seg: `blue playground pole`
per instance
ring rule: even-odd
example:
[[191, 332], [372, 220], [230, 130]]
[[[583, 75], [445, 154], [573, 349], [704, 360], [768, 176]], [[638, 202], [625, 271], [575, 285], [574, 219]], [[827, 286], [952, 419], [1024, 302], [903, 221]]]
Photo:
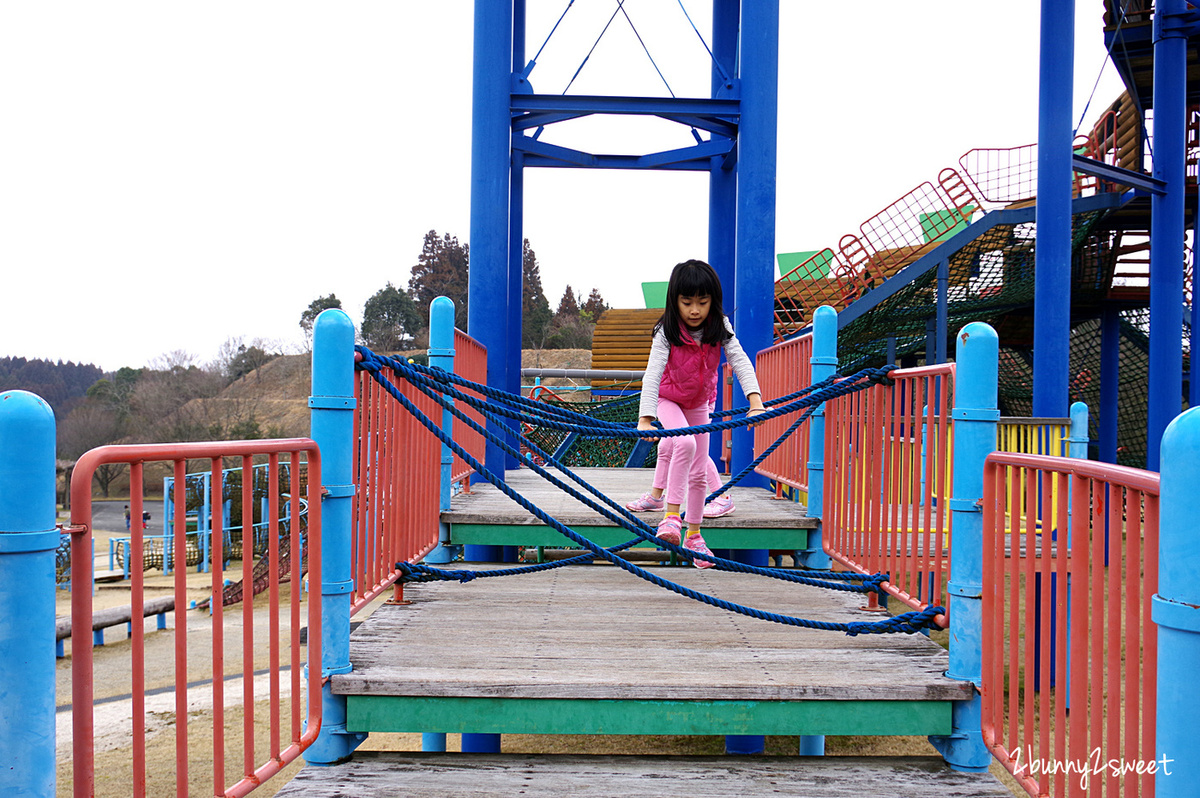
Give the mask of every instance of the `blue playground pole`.
[[[824, 550], [820, 520], [823, 514], [823, 501], [825, 413], [823, 402], [813, 413], [809, 420], [810, 432], [808, 459], [808, 494], [807, 515], [818, 520], [818, 526], [809, 532], [807, 549], [796, 552], [797, 564], [804, 567], [823, 570], [831, 567], [831, 559]], [[822, 381], [835, 373], [837, 368], [837, 313], [831, 306], [822, 305], [815, 310], [813, 316], [813, 353], [810, 359], [812, 384]], [[825, 751], [825, 735], [801, 735], [798, 753], [803, 756], [823, 756]]]
[[[957, 382], [956, 405], [953, 409], [953, 496], [950, 500], [954, 541], [951, 553], [951, 579], [947, 586], [950, 620], [949, 678], [971, 682], [978, 688], [981, 683], [982, 590], [982, 520], [983, 468], [985, 457], [995, 449], [999, 411], [997, 405], [998, 337], [993, 327], [981, 322], [973, 322], [960, 329], [956, 341]], [[954, 770], [974, 772], [987, 770], [992, 757], [981, 735], [981, 697], [977, 691], [970, 700], [953, 702], [951, 735], [928, 738]]]
[[1152, 598], [1152, 618], [1158, 627], [1156, 758], [1161, 768], [1165, 757], [1170, 776], [1160, 769], [1156, 774], [1155, 788], [1158, 798], [1174, 798], [1194, 795], [1200, 778], [1200, 759], [1195, 754], [1195, 719], [1200, 716], [1200, 691], [1196, 690], [1195, 668], [1200, 659], [1200, 547], [1195, 546], [1197, 525], [1194, 503], [1196, 462], [1200, 461], [1200, 408], [1191, 408], [1171, 422], [1163, 435], [1161, 461], [1158, 593]]
[[[773, 343], [777, 146], [778, 95], [779, 0], [743, 3], [741, 33], [741, 112], [738, 136], [735, 301], [734, 326], [741, 343], [751, 360]], [[736, 473], [753, 461], [753, 431], [747, 427], [733, 430], [732, 471]], [[743, 482], [746, 486], [766, 487], [768, 481], [760, 475], [751, 473]], [[734, 405], [745, 404], [739, 385], [735, 385]]]
[[[732, 163], [725, 156], [711, 158], [709, 177], [708, 261], [719, 276], [723, 290], [723, 304], [728, 316], [737, 307], [736, 280], [736, 240], [737, 176]], [[736, 72], [737, 35], [740, 7], [738, 0], [715, 0], [713, 7], [712, 38], [713, 67], [711, 97], [716, 98], [729, 97], [732, 90], [732, 77]], [[712, 434], [709, 443], [709, 454], [721, 469], [721, 458], [725, 453], [723, 435]], [[723, 387], [718, 389], [716, 410], [726, 410]]]
[[[455, 348], [454, 329], [455, 307], [452, 299], [439, 295], [430, 304], [430, 323], [428, 361], [430, 368], [438, 368], [450, 373], [454, 371]], [[439, 509], [443, 511], [450, 508], [451, 500], [453, 452], [444, 442], [441, 447], [439, 486]], [[452, 552], [446, 547], [449, 543], [449, 528], [445, 523], [439, 523], [439, 545], [425, 557], [425, 562], [443, 564], [452, 561]], [[449, 408], [443, 408], [441, 428], [448, 436], [453, 437], [453, 414]], [[453, 404], [454, 400], [450, 398], [449, 403]]]
[[[0, 675], [0, 795], [54, 796], [56, 789], [55, 715], [55, 553], [60, 536], [56, 526], [55, 422], [52, 410], [40, 397], [22, 390], [0, 392]], [[89, 589], [90, 574], [73, 574], [73, 587]]]
[[[815, 384], [832, 376], [837, 370], [837, 313], [831, 306], [823, 305], [815, 310], [813, 316], [813, 353], [810, 359], [811, 367], [811, 383]], [[823, 514], [823, 501], [825, 413], [823, 403], [815, 409], [809, 420], [810, 430], [808, 461], [808, 494], [807, 515], [820, 521]], [[817, 527], [809, 532], [807, 549], [797, 552], [800, 566], [823, 570], [830, 568], [831, 560], [823, 548], [822, 530], [819, 523]]]
[[[511, 129], [510, 105], [513, 8], [512, 0], [477, 0], [474, 5], [470, 235], [471, 260], [468, 289], [468, 333], [487, 348], [487, 386], [507, 391], [508, 351], [513, 344], [509, 329], [509, 228]], [[485, 464], [493, 473], [504, 474], [507, 456], [498, 445], [489, 441], [486, 447]], [[497, 424], [489, 420], [486, 427], [497, 435], [501, 434]]]
[[[354, 492], [353, 471], [354, 351], [355, 331], [349, 316], [341, 309], [327, 309], [318, 316], [314, 326], [311, 395], [309, 399], [311, 437], [319, 445], [322, 461], [322, 545], [320, 554], [323, 581], [320, 586], [322, 621], [322, 676], [352, 671], [349, 655], [351, 572], [351, 523]], [[344, 696], [335, 696], [327, 682], [322, 691], [322, 722], [319, 737], [303, 756], [309, 764], [332, 765], [346, 760], [367, 735], [346, 732], [346, 701]]]
[[[508, 330], [510, 212], [511, 144], [511, 93], [514, 17], [512, 0], [475, 0], [474, 11], [470, 241], [472, 252], [468, 291], [469, 334], [487, 348], [488, 386], [507, 390], [508, 350], [515, 344], [519, 350], [520, 330]], [[500, 735], [462, 734], [462, 751], [499, 753]], [[497, 474], [504, 475], [508, 459], [498, 444], [487, 442], [484, 466]], [[497, 424], [489, 420], [486, 428], [500, 436]], [[502, 554], [488, 560], [501, 560]]]
[[1073, 140], [1071, 128], [1075, 0], [1041, 0], [1037, 203], [1035, 212], [1036, 224], [1033, 395], [1032, 415], [1043, 417], [1063, 417], [1068, 406], [1072, 223], [1071, 204], [1072, 184], [1071, 165]]
[[[454, 345], [454, 302], [447, 297], [439, 296], [430, 303], [430, 337], [428, 355], [429, 366], [453, 373], [455, 352]], [[444, 442], [441, 447], [439, 510], [450, 509], [453, 452]], [[443, 564], [452, 561], [452, 551], [447, 547], [449, 543], [449, 528], [445, 523], [439, 522], [439, 545], [424, 558], [427, 563]], [[446, 733], [426, 732], [422, 734], [422, 752], [446, 752]], [[454, 416], [449, 408], [443, 408], [441, 427], [452, 438]]]
[[1099, 458], [1100, 462], [1117, 463], [1118, 420], [1120, 340], [1120, 320], [1118, 310], [1110, 307], [1104, 310], [1101, 323], [1101, 369], [1100, 400], [1098, 424], [1099, 444]]
[[1185, 0], [1157, 0], [1153, 20], [1154, 50], [1153, 78], [1153, 176], [1165, 183], [1165, 194], [1151, 194], [1150, 269], [1150, 315], [1147, 438], [1147, 470], [1158, 471], [1161, 437], [1169, 422], [1180, 413], [1182, 401], [1182, 351], [1185, 176], [1187, 109], [1187, 32], [1182, 23], [1186, 9]]

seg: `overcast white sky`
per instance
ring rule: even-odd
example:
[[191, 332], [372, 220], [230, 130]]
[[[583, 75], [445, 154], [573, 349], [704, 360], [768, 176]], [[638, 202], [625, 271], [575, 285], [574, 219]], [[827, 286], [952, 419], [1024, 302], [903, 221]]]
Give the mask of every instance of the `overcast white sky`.
[[[205, 363], [233, 336], [300, 348], [299, 316], [313, 298], [334, 292], [357, 323], [365, 300], [388, 281], [404, 287], [428, 229], [469, 240], [471, 2], [160, 2], [3, 3], [0, 7], [0, 257], [4, 282], [0, 307], [0, 355], [66, 359], [112, 368], [143, 365], [162, 353], [183, 349]], [[1038, 0], [906, 3], [869, 0], [854, 4], [782, 0], [777, 252], [824, 247], [973, 147], [1014, 147], [1035, 141], [1037, 132]], [[665, 278], [674, 262], [706, 253], [707, 177], [702, 174], [526, 170], [525, 232], [537, 253], [546, 294], [554, 306], [568, 283], [584, 295], [595, 286], [614, 307], [641, 307], [641, 280]], [[625, 7], [677, 96], [706, 96], [709, 58], [675, 0], [626, 0]], [[570, 93], [661, 94], [666, 92], [624, 18], [618, 16], [575, 82]], [[561, 93], [614, 10], [617, 0], [576, 0], [530, 76], [538, 93]], [[646, 121], [613, 127], [594, 120], [548, 129], [546, 140], [603, 152], [649, 152], [689, 144], [687, 129]], [[1105, 59], [1099, 2], [1079, 2], [1073, 123], [1078, 120]], [[569, 0], [529, 0], [528, 55], [532, 58]], [[1085, 131], [1122, 88], [1110, 63], [1084, 123]], [[707, 39], [709, 2], [683, 1]]]

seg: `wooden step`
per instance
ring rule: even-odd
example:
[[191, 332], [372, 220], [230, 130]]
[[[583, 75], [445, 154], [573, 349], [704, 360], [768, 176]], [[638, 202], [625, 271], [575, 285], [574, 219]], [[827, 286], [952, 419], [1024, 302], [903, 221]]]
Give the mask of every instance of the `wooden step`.
[[[529, 575], [405, 585], [406, 604], [379, 605], [350, 636], [351, 672], [331, 676], [332, 692], [346, 696], [348, 731], [549, 734], [945, 735], [950, 732], [953, 703], [973, 696], [971, 684], [947, 678], [948, 652], [922, 634], [847, 635], [843, 632], [800, 628], [745, 616], [684, 597], [612, 565], [567, 567]], [[749, 574], [697, 569], [690, 566], [650, 566], [654, 575], [708, 595], [763, 611], [828, 622], [873, 622], [881, 616], [862, 610], [866, 597]]]
[[520, 796], [527, 798], [751, 798], [781, 797], [834, 798], [1012, 798], [1012, 793], [989, 773], [962, 773], [951, 770], [940, 758], [927, 757], [745, 757], [510, 755], [440, 753], [359, 752], [347, 763], [332, 767], [307, 766], [276, 795], [280, 798], [331, 798], [352, 795], [358, 798], [391, 798], [395, 796], [423, 796], [427, 798], [456, 798], [465, 794], [480, 798]]
[[[733, 514], [704, 522], [706, 538], [711, 548], [793, 550], [807, 547], [807, 530], [817, 527], [817, 520], [808, 516], [804, 505], [775, 499], [773, 493], [764, 489], [735, 487], [728, 491], [736, 506]], [[441, 514], [440, 520], [450, 527], [451, 543], [482, 545], [560, 546], [573, 544], [560, 533], [544, 524], [490, 484], [482, 484], [452, 498], [451, 508]], [[507, 484], [560, 522], [601, 545], [610, 546], [624, 542], [635, 536], [542, 479], [530, 469], [520, 468], [506, 473]], [[654, 469], [638, 468], [576, 468], [574, 473], [621, 504], [638, 497], [650, 487]], [[656, 523], [658, 519], [652, 514], [641, 515], [647, 522]]]

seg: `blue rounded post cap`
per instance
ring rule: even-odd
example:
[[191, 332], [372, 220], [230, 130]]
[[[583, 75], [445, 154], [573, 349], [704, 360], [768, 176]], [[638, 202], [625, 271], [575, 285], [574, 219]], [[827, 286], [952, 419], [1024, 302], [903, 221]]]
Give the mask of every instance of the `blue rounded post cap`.
[[837, 311], [829, 305], [821, 305], [813, 312], [813, 358], [832, 358], [830, 365], [836, 365], [837, 343]]
[[28, 391], [11, 390], [0, 393], [0, 532], [38, 532], [55, 528], [55, 421], [52, 409], [42, 398]]
[[430, 302], [430, 349], [452, 349], [454, 344], [454, 321], [455, 305], [452, 299], [445, 296], [437, 296]]
[[353, 373], [352, 363], [355, 339], [355, 327], [349, 316], [339, 308], [328, 308], [319, 314], [314, 325], [314, 340], [312, 367], [312, 394], [318, 396], [353, 396]]
[[1159, 556], [1159, 595], [1168, 600], [1200, 605], [1200, 590], [1196, 585], [1196, 577], [1200, 572], [1200, 549], [1194, 544], [1198, 530], [1193, 501], [1195, 490], [1194, 466], [1200, 459], [1200, 407], [1189, 409], [1173, 419], [1164, 432], [1161, 445]]

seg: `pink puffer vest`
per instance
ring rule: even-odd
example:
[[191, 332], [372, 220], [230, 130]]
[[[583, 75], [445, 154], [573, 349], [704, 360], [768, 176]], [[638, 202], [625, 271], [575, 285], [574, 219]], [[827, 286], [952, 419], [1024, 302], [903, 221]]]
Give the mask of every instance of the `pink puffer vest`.
[[667, 364], [660, 382], [659, 397], [671, 400], [684, 408], [700, 407], [714, 402], [717, 394], [717, 375], [721, 352], [720, 345], [705, 345], [697, 342], [682, 324], [680, 331], [684, 344], [670, 347]]

